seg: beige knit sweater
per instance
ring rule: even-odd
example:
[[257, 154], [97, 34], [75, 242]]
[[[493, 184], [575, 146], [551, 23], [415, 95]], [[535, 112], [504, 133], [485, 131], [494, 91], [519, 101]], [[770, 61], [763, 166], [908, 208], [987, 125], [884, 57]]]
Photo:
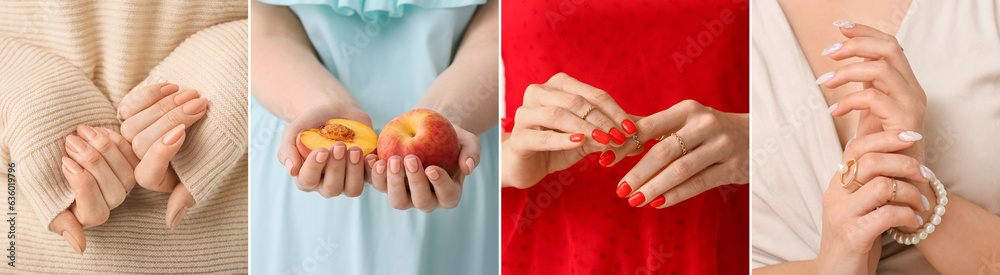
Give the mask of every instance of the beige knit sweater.
[[[247, 107], [248, 33], [246, 1], [128, 1], [124, 0], [50, 1], [0, 1], [0, 160], [5, 167], [11, 162], [16, 163], [16, 216], [7, 214], [5, 218], [16, 217], [15, 267], [7, 266], [10, 260], [5, 258], [1, 274], [162, 273], [247, 273]], [[119, 129], [115, 110], [129, 91], [158, 82], [176, 83], [182, 88], [193, 88], [210, 101], [206, 116], [187, 130], [187, 140], [171, 163], [197, 201], [176, 231], [169, 231], [164, 223], [167, 193], [157, 193], [136, 186], [123, 204], [114, 210], [106, 224], [86, 229], [87, 249], [83, 256], [75, 253], [62, 237], [47, 230], [48, 223], [71, 204], [74, 194], [60, 171], [64, 139], [80, 124]], [[2, 240], [6, 249], [10, 240]]]

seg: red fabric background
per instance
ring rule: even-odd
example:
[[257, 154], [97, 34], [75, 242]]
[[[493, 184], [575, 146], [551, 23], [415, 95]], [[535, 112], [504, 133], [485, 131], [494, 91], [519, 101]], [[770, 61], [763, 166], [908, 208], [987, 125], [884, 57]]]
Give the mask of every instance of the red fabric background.
[[[506, 115], [503, 126], [509, 132], [517, 108], [521, 105], [525, 88], [531, 83], [544, 83], [557, 72], [563, 72], [610, 93], [627, 113], [646, 116], [669, 107], [683, 99], [692, 99], [725, 112], [749, 112], [749, 19], [747, 2], [738, 0], [684, 1], [601, 1], [572, 0], [547, 1], [503, 0], [502, 5], [502, 52], [506, 73]], [[749, 186], [726, 185], [706, 192], [667, 209], [635, 208], [615, 195], [616, 185], [625, 174], [642, 156], [628, 158], [610, 169], [597, 165], [597, 154], [592, 154], [569, 169], [549, 175], [534, 187], [523, 190], [505, 188], [502, 192], [502, 269], [505, 274], [562, 274], [676, 273], [681, 274], [749, 274]]]

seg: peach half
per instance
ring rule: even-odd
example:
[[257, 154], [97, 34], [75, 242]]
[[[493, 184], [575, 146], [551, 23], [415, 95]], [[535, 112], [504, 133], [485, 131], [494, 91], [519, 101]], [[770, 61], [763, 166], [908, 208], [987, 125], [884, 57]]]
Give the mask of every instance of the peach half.
[[312, 129], [300, 132], [296, 140], [296, 147], [303, 158], [307, 158], [310, 153], [315, 149], [320, 148], [330, 148], [337, 142], [343, 142], [349, 148], [356, 146], [362, 149], [364, 156], [376, 150], [378, 136], [372, 128], [360, 122], [348, 119], [336, 118], [327, 121], [325, 125], [320, 126], [316, 129]]

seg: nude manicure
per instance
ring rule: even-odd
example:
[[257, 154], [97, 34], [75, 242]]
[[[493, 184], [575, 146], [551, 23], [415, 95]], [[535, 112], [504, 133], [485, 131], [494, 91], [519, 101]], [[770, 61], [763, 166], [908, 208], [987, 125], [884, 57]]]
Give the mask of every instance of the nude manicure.
[[72, 173], [73, 174], [79, 174], [83, 172], [82, 168], [74, 164], [70, 163], [66, 157], [63, 157], [62, 160], [64, 169], [65, 169]]
[[349, 154], [350, 156], [350, 161], [352, 164], [356, 164], [360, 161], [361, 155], [362, 152], [359, 150], [351, 150]]
[[832, 23], [834, 26], [839, 27], [850, 29], [855, 28], [856, 26], [854, 23], [848, 20], [839, 20]]
[[318, 163], [323, 163], [327, 160], [329, 155], [329, 151], [319, 151], [318, 153], [317, 151], [316, 160], [314, 160]]
[[78, 137], [74, 136], [67, 136], [67, 141], [69, 144], [70, 149], [77, 153], [82, 153], [87, 147], [87, 143]]
[[404, 160], [405, 162], [405, 167], [408, 173], [413, 173], [417, 172], [418, 168], [417, 165], [418, 167], [417, 159], [414, 157], [408, 157]]
[[96, 133], [93, 129], [88, 126], [84, 125], [80, 125], [77, 129], [80, 135], [83, 139], [87, 141], [91, 141], [95, 139], [96, 137]]
[[199, 96], [196, 90], [185, 90], [185, 91], [178, 94], [174, 96], [174, 100], [175, 104], [179, 106], [190, 101], [195, 99]]
[[183, 131], [186, 125], [182, 124], [177, 126], [164, 135], [162, 140], [163, 144], [168, 145], [174, 145], [180, 140], [183, 135]]
[[168, 84], [161, 86], [160, 90], [162, 96], [167, 96], [179, 90], [179, 86], [175, 84]]
[[903, 141], [917, 141], [922, 139], [922, 135], [918, 133], [911, 131], [906, 131], [898, 134], [898, 138]]
[[815, 83], [818, 84], [822, 84], [833, 78], [835, 74], [835, 72], [828, 72], [822, 75], [818, 78], [817, 79]]
[[182, 111], [186, 114], [191, 115], [195, 115], [202, 112], [206, 110], [208, 104], [208, 100], [204, 98], [199, 98], [201, 99], [196, 99], [187, 103], [182, 106]]
[[395, 174], [399, 173], [401, 164], [401, 162], [400, 158], [396, 157], [392, 157], [389, 161], [389, 168], [391, 173]]
[[841, 49], [843, 45], [842, 43], [836, 43], [829, 46], [821, 52], [821, 56], [826, 56], [837, 51]]
[[78, 253], [82, 255], [83, 251], [83, 249], [80, 245], [76, 238], [71, 235], [69, 231], [64, 231], [63, 230], [62, 235], [67, 242], [70, 243], [74, 250]]

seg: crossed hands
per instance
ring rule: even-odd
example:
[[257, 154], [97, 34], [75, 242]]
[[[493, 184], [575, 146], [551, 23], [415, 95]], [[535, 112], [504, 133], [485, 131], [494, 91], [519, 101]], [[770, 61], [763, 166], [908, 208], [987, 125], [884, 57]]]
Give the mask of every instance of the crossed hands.
[[78, 125], [75, 135], [66, 136], [65, 149], [68, 157], [62, 157], [62, 171], [75, 193], [75, 199], [68, 209], [57, 215], [49, 226], [50, 231], [61, 234], [77, 252], [82, 254], [86, 247], [86, 239], [82, 229], [103, 224], [108, 220], [111, 211], [121, 205], [135, 184], [150, 190], [171, 193], [167, 203], [165, 223], [171, 230], [177, 227], [188, 209], [195, 204], [194, 198], [170, 165], [170, 161], [181, 147], [186, 136], [185, 128], [201, 119], [205, 115], [209, 99], [201, 98], [196, 90], [188, 89], [181, 91], [176, 84], [161, 83], [145, 87], [131, 93], [123, 101], [119, 109], [119, 115], [123, 121], [120, 134], [106, 128]]

